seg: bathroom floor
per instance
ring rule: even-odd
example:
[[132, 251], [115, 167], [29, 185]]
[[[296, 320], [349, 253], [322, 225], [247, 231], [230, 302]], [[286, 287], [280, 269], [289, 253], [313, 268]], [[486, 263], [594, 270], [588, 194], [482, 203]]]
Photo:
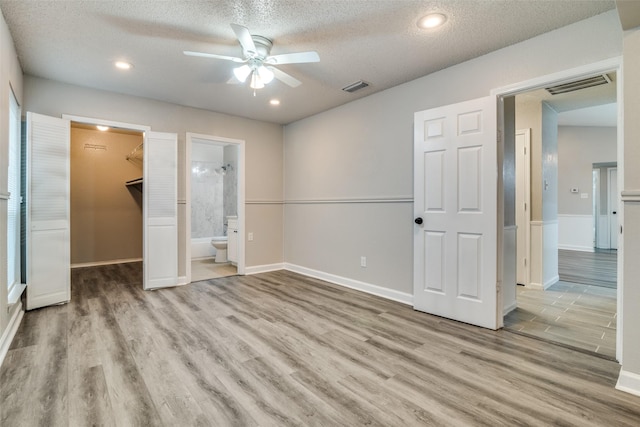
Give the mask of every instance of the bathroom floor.
[[215, 263], [213, 257], [209, 258], [192, 259], [192, 276], [191, 281], [193, 282], [210, 279], [224, 277], [232, 276], [237, 274], [237, 268], [229, 262], [230, 263]]

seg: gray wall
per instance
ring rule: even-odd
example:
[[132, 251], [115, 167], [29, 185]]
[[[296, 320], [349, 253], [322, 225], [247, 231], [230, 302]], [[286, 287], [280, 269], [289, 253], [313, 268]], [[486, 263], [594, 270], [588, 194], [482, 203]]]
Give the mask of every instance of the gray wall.
[[[556, 111], [543, 101], [542, 106], [542, 145], [541, 149], [542, 181], [542, 221], [552, 221], [557, 220], [558, 207], [558, 115]], [[533, 157], [532, 162], [537, 161]]]
[[516, 96], [516, 102], [515, 125], [516, 130], [531, 129], [530, 136], [530, 164], [531, 179], [530, 183], [531, 199], [531, 221], [542, 221], [542, 190], [543, 186], [542, 177], [542, 108], [540, 100], [532, 100], [522, 94]]
[[[178, 133], [179, 180], [178, 199], [185, 199], [185, 175], [184, 164], [186, 132], [190, 132], [246, 140], [246, 169], [245, 196], [247, 204], [252, 206], [246, 208], [246, 231], [254, 232], [255, 240], [246, 244], [246, 266], [252, 266], [282, 262], [282, 237], [266, 240], [277, 230], [282, 230], [281, 202], [282, 198], [282, 151], [283, 135], [282, 126], [168, 103], [76, 86], [30, 76], [26, 76], [24, 84], [25, 96], [25, 110], [56, 117], [67, 114], [150, 126], [155, 131]], [[184, 212], [179, 212], [179, 237], [180, 253], [184, 250], [187, 238], [183, 232]], [[180, 257], [179, 275], [184, 275], [186, 267]], [[257, 200], [277, 204], [250, 204]]]
[[[593, 204], [592, 193], [592, 171], [594, 163], [617, 162], [617, 128], [609, 127], [559, 126], [558, 132], [558, 213], [574, 215], [592, 215]], [[589, 193], [589, 199], [582, 199], [580, 193]], [[571, 193], [570, 188], [579, 188], [579, 193]], [[601, 184], [606, 186], [606, 173], [602, 178]], [[605, 199], [603, 213], [606, 213], [606, 201]]]
[[[393, 197], [412, 197], [413, 161], [413, 116], [414, 112], [488, 95], [493, 89], [620, 55], [622, 35], [616, 12], [612, 11], [441, 71], [285, 126], [285, 262], [407, 293], [412, 293], [412, 267], [413, 203], [393, 203]], [[355, 203], [360, 198], [387, 200], [380, 203]], [[368, 267], [359, 268], [359, 256], [368, 256]]]

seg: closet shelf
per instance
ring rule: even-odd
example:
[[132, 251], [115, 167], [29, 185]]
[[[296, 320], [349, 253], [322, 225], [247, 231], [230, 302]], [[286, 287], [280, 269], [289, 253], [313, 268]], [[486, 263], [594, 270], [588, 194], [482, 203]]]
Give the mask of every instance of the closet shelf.
[[137, 146], [126, 156], [126, 160], [130, 160], [137, 159], [141, 160], [143, 156], [143, 151], [144, 147], [142, 143]]
[[138, 185], [140, 188], [141, 189], [143, 182], [143, 177], [141, 177], [139, 178], [134, 179], [127, 181], [126, 181], [125, 185], [128, 186], [136, 186], [136, 189]]

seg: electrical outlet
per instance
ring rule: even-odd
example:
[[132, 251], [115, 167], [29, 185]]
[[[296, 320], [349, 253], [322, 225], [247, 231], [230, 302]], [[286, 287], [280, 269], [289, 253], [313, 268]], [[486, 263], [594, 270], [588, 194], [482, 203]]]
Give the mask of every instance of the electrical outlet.
[[367, 265], [367, 261], [366, 256], [361, 256], [360, 261], [360, 266], [362, 267], [366, 267]]
[[254, 239], [254, 237], [253, 232], [249, 232], [248, 235], [248, 241], [253, 241]]

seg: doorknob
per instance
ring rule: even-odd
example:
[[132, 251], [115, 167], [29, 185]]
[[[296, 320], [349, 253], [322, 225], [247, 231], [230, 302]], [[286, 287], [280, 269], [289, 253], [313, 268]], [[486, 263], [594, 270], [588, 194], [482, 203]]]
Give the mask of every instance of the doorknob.
[[617, 211], [613, 211], [612, 214], [615, 215], [617, 214]]
[[415, 223], [419, 225], [423, 223], [423, 219], [421, 217], [417, 217], [414, 221]]

